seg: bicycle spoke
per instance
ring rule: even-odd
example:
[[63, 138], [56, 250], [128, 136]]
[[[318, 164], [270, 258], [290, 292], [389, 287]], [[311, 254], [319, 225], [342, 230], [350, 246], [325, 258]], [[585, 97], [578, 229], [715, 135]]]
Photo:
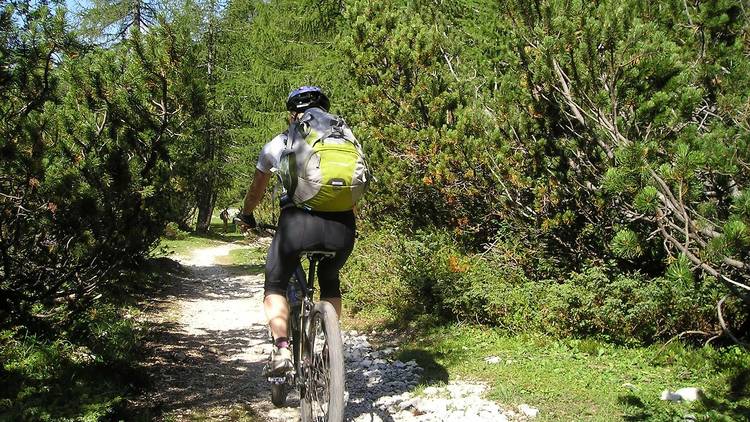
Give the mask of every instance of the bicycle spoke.
[[325, 328], [322, 321], [316, 318], [315, 325], [315, 333], [312, 354], [312, 360], [310, 370], [309, 388], [310, 400], [313, 412], [313, 420], [318, 421], [325, 421], [328, 413], [329, 395], [328, 387], [330, 382], [327, 352]]

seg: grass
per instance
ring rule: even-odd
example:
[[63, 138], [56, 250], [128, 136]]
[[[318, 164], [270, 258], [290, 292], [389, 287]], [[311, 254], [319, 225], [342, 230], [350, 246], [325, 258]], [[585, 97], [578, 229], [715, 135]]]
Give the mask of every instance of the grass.
[[229, 251], [229, 255], [221, 257], [217, 257], [217, 263], [221, 265], [234, 266], [242, 266], [263, 267], [265, 263], [266, 253], [266, 247], [256, 247], [252, 248], [236, 249]]
[[[698, 420], [748, 420], [750, 416], [750, 353], [736, 347], [719, 350], [711, 348], [692, 348], [676, 343], [664, 347], [624, 348], [588, 340], [556, 340], [540, 336], [505, 336], [499, 329], [456, 325], [429, 329], [417, 340], [402, 346], [401, 360], [415, 359], [426, 369], [423, 383], [428, 384], [441, 383], [451, 379], [468, 379], [488, 382], [491, 387], [487, 397], [505, 405], [516, 406], [524, 403], [540, 409], [539, 421], [566, 420], [608, 421], [613, 420], [680, 420], [691, 413]], [[676, 403], [660, 401], [660, 394], [665, 389], [675, 390], [690, 386], [700, 387], [706, 392], [706, 400], [694, 403]], [[501, 363], [489, 364], [484, 360], [491, 356], [497, 356]]]
[[145, 375], [137, 367], [136, 351], [140, 334], [132, 318], [138, 311], [131, 307], [118, 308], [108, 305], [92, 308], [73, 331], [55, 339], [46, 339], [28, 335], [22, 328], [0, 331], [0, 421], [34, 420], [45, 421], [83, 420], [88, 421], [119, 419], [125, 417], [127, 399], [133, 396], [146, 382]]
[[228, 232], [224, 234], [222, 221], [214, 222], [212, 221], [209, 232], [204, 234], [182, 232], [180, 238], [167, 239], [169, 238], [162, 238], [154, 253], [157, 256], [168, 256], [172, 255], [183, 256], [189, 255], [195, 249], [217, 246], [224, 243], [241, 241], [245, 240], [245, 236], [236, 229], [233, 224], [230, 224]]

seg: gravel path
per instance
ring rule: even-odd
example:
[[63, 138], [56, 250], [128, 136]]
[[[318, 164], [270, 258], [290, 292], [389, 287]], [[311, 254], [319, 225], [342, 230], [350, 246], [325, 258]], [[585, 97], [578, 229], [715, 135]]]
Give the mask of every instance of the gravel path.
[[[285, 408], [275, 408], [270, 401], [270, 385], [260, 374], [270, 349], [262, 304], [262, 266], [229, 266], [217, 264], [217, 259], [237, 248], [261, 247], [266, 245], [245, 246], [228, 244], [211, 248], [194, 250], [192, 256], [179, 259], [184, 268], [174, 289], [165, 297], [154, 301], [146, 314], [153, 333], [147, 345], [151, 352], [145, 364], [149, 368], [154, 386], [141, 400], [142, 404], [158, 410], [161, 420], [242, 420], [299, 421], [299, 397], [291, 392]], [[486, 386], [481, 384], [452, 382], [441, 387], [428, 387], [415, 394], [422, 370], [414, 361], [402, 362], [393, 359], [395, 348], [374, 349], [366, 335], [351, 331], [344, 334], [347, 373], [346, 380], [348, 402], [345, 416], [347, 421], [488, 421], [527, 420], [535, 415], [535, 408], [505, 409], [495, 403], [482, 398]]]

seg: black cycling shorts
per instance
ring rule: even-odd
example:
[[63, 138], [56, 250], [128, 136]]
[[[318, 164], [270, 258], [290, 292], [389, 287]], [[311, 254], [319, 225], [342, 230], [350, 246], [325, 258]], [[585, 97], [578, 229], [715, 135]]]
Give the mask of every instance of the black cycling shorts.
[[340, 289], [339, 271], [347, 260], [353, 249], [356, 229], [354, 213], [350, 211], [344, 212], [311, 212], [293, 207], [282, 209], [275, 235], [270, 246], [266, 262], [264, 294], [285, 294], [288, 283], [298, 265], [302, 251], [316, 250], [335, 251], [336, 257], [320, 261], [317, 273], [321, 298], [336, 298], [341, 296]]

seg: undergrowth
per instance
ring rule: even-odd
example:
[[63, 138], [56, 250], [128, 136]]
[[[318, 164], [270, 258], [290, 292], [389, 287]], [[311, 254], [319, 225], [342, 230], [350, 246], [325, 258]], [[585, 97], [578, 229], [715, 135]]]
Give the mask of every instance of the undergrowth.
[[[399, 358], [403, 361], [414, 359], [426, 369], [423, 384], [438, 384], [457, 379], [483, 381], [490, 385], [487, 397], [509, 408], [527, 404], [540, 409], [539, 420], [581, 420], [604, 421], [625, 419], [633, 421], [646, 420], [666, 421], [681, 420], [690, 415], [696, 420], [748, 420], [750, 416], [750, 353], [736, 346], [727, 348], [695, 347], [676, 342], [646, 347], [623, 347], [593, 340], [557, 339], [540, 335], [509, 335], [501, 329], [454, 324], [420, 330], [421, 334], [402, 346]], [[666, 389], [673, 391], [685, 387], [700, 387], [705, 394], [703, 401], [679, 403], [660, 401], [661, 392]]]
[[139, 363], [142, 356], [141, 344], [145, 329], [139, 321], [140, 303], [145, 295], [154, 292], [168, 284], [169, 272], [177, 269], [177, 264], [162, 257], [145, 261], [141, 267], [121, 272], [119, 276], [127, 279], [128, 283], [113, 283], [107, 294], [95, 298], [92, 303], [74, 314], [66, 308], [53, 312], [35, 315], [36, 320], [28, 323], [33, 329], [20, 325], [3, 328], [0, 333], [0, 421], [81, 421], [149, 419], [148, 409], [134, 409], [129, 403], [148, 383], [147, 375]]
[[[481, 253], [462, 251], [450, 233], [436, 230], [410, 233], [393, 225], [367, 231], [359, 238], [353, 254], [343, 271], [342, 284], [348, 309], [361, 317], [399, 325], [424, 315], [433, 316], [443, 321], [460, 321], [496, 326], [509, 333], [539, 333], [561, 338], [588, 338], [624, 345], [644, 345], [668, 340], [685, 331], [702, 332], [703, 341], [720, 330], [716, 315], [716, 302], [727, 292], [714, 278], [692, 279], [649, 276], [637, 270], [624, 272], [605, 262], [595, 262], [576, 268], [550, 261], [544, 251], [532, 241], [514, 238], [510, 233], [501, 231], [493, 245]], [[738, 300], [729, 298], [725, 307], [725, 316], [736, 327], [741, 327], [748, 314]]]
[[3, 363], [0, 375], [0, 420], [14, 421], [23, 420], [78, 420], [91, 421], [116, 418], [124, 413], [127, 398], [135, 394], [145, 383], [144, 375], [137, 367], [137, 358], [140, 330], [134, 319], [138, 311], [132, 306], [121, 308], [111, 304], [103, 304], [91, 308], [69, 331], [60, 333], [51, 338], [29, 335], [23, 326], [0, 331], [0, 359]]

